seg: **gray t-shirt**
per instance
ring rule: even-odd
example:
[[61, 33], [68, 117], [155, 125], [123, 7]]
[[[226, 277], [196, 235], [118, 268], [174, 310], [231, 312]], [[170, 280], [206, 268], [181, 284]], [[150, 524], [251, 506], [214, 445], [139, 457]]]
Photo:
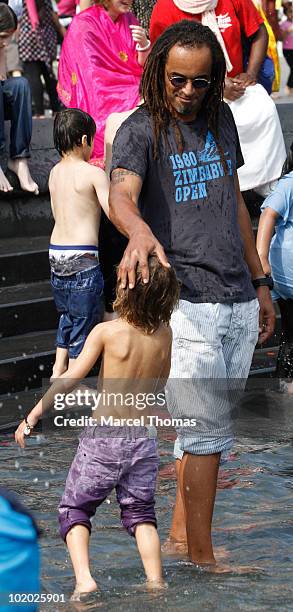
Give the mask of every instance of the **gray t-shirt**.
[[219, 139], [224, 152], [228, 170], [226, 176], [213, 135], [208, 131], [204, 114], [191, 123], [179, 122], [183, 140], [183, 151], [179, 153], [173, 126], [168, 127], [167, 138], [160, 137], [157, 156], [154, 160], [153, 145], [154, 141], [151, 116], [143, 106], [139, 108], [119, 128], [113, 144], [112, 170], [120, 167], [136, 173], [144, 180], [138, 204], [142, 216], [164, 248], [170, 263], [174, 266], [181, 285], [181, 298], [193, 302], [227, 303], [248, 301], [255, 298], [255, 292], [251, 283], [250, 274], [243, 255], [243, 246], [237, 219], [237, 202], [233, 174], [244, 163], [234, 120], [228, 105], [223, 103], [220, 113], [220, 132]]

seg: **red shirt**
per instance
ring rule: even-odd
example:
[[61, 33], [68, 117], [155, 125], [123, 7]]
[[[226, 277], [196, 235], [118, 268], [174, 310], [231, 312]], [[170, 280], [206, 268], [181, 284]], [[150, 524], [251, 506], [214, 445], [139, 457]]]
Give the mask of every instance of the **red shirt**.
[[[218, 4], [215, 10], [219, 27], [227, 49], [233, 68], [228, 76], [235, 76], [243, 71], [243, 55], [241, 39], [241, 31], [247, 38], [256, 33], [263, 21], [251, 0], [218, 0]], [[172, 0], [158, 0], [153, 10], [150, 25], [150, 38], [153, 43], [165, 29], [171, 25], [184, 19], [201, 21], [201, 14], [195, 15], [181, 11], [180, 9], [176, 7]]]

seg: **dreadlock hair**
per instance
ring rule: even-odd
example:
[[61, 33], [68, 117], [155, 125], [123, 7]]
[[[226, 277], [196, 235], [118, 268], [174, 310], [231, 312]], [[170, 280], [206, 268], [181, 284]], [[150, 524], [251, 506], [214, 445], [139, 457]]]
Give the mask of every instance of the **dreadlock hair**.
[[160, 134], [167, 138], [167, 129], [170, 123], [174, 126], [176, 139], [179, 151], [182, 151], [184, 145], [181, 131], [178, 123], [170, 110], [166, 94], [165, 83], [165, 68], [170, 50], [176, 45], [181, 47], [198, 48], [207, 47], [211, 50], [212, 60], [211, 83], [205, 96], [203, 110], [206, 115], [208, 128], [214, 137], [226, 172], [227, 166], [222, 148], [219, 142], [219, 134], [218, 123], [219, 111], [223, 98], [226, 64], [224, 55], [215, 35], [209, 28], [196, 21], [183, 20], [166, 29], [155, 43], [147, 59], [142, 78], [141, 87], [141, 93], [144, 100], [144, 106], [149, 112], [153, 120], [154, 140], [154, 157], [157, 157]]

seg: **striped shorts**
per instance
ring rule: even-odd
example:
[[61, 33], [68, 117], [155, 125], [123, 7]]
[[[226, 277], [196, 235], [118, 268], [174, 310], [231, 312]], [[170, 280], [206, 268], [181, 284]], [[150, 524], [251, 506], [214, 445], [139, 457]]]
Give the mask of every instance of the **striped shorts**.
[[230, 304], [193, 303], [180, 299], [179, 308], [172, 314], [171, 323], [173, 335], [171, 370], [166, 392], [168, 410], [173, 419], [178, 419], [177, 438], [174, 451], [175, 457], [181, 459], [184, 452], [201, 455], [218, 453], [229, 450], [233, 444], [233, 411], [245, 387], [259, 331], [258, 317], [259, 313], [258, 299], [247, 302]]

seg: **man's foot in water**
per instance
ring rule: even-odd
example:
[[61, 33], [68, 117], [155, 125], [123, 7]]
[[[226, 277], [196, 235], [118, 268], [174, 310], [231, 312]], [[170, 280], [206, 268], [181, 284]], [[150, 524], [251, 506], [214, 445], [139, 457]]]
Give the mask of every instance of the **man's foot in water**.
[[165, 542], [163, 544], [161, 548], [162, 553], [166, 555], [182, 555], [186, 556], [188, 553], [188, 549], [187, 542], [185, 541], [178, 541], [169, 536]]
[[13, 188], [6, 177], [0, 165], [0, 191], [7, 193], [13, 191]]
[[15, 159], [8, 159], [8, 168], [16, 174], [19, 180], [21, 188], [26, 191], [33, 193], [38, 196], [39, 190], [38, 186], [32, 178], [29, 170], [27, 158], [17, 158]]
[[[173, 556], [188, 556], [188, 547], [186, 541], [177, 541], [173, 539], [173, 538], [169, 536], [162, 546], [161, 549], [163, 554]], [[227, 559], [229, 557], [229, 553], [224, 546], [214, 547], [214, 553], [217, 560]]]

